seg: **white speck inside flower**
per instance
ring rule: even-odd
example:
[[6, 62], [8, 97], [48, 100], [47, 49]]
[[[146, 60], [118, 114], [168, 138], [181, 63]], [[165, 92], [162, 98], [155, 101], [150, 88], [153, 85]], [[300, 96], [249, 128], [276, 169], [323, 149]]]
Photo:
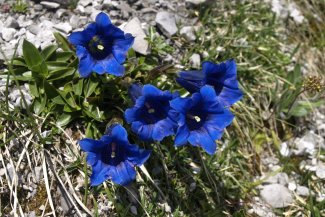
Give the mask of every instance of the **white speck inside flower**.
[[114, 143], [112, 143], [111, 146], [112, 151], [111, 154], [111, 158], [115, 158], [116, 154], [115, 152], [116, 148], [116, 144]]
[[155, 110], [151, 108], [151, 109], [148, 110], [148, 113], [151, 114], [155, 112]]
[[197, 121], [195, 122], [200, 122], [201, 121], [200, 117], [196, 116], [193, 118]]
[[98, 44], [97, 47], [98, 50], [104, 50], [104, 46], [100, 44]]

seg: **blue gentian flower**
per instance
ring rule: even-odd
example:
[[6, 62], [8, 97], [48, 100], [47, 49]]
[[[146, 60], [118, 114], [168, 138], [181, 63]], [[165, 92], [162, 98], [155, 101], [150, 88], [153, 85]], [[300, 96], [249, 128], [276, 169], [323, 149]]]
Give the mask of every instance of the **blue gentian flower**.
[[178, 123], [178, 127], [175, 138], [175, 146], [180, 146], [185, 145], [188, 141], [191, 145], [202, 147], [207, 153], [212, 154], [216, 151], [216, 140], [221, 138], [225, 127], [227, 127], [232, 121], [234, 117], [232, 113], [222, 105], [213, 87], [205, 84], [197, 93], [192, 94], [191, 98], [179, 98], [173, 99], [170, 103], [171, 107], [179, 114], [175, 118]]
[[87, 138], [83, 139], [79, 142], [81, 149], [87, 153], [87, 163], [92, 166], [92, 174], [90, 178], [92, 186], [96, 186], [102, 183], [107, 179], [111, 179], [115, 184], [126, 185], [135, 179], [136, 175], [135, 166], [140, 166], [150, 157], [150, 151], [138, 148], [138, 146], [130, 144], [127, 137], [127, 131], [120, 125], [118, 124], [113, 126], [108, 134], [103, 136], [100, 140], [95, 140]]
[[159, 89], [152, 85], [143, 85], [143, 87], [136, 85], [131, 86], [130, 91], [131, 98], [135, 100], [135, 106], [125, 111], [125, 118], [127, 122], [132, 124], [131, 127], [133, 132], [137, 134], [142, 140], [147, 141], [155, 140], [156, 141], [161, 141], [164, 137], [169, 136], [174, 134], [177, 124], [171, 119], [172, 113], [169, 103], [171, 100], [178, 96], [177, 92], [173, 94], [169, 91], [163, 91]]
[[213, 86], [221, 102], [226, 106], [230, 106], [242, 98], [243, 94], [239, 87], [238, 82], [236, 76], [237, 72], [235, 60], [228, 60], [219, 64], [214, 63], [209, 61], [203, 62], [201, 71], [183, 71], [178, 73], [179, 76], [176, 80], [179, 84], [187, 90], [192, 93], [199, 91], [200, 88], [207, 84]]
[[132, 46], [135, 38], [129, 33], [125, 34], [122, 30], [112, 24], [110, 18], [105, 13], [101, 12], [96, 16], [96, 22], [89, 24], [85, 30], [71, 33], [68, 39], [76, 48], [76, 53], [79, 59], [79, 67], [78, 69], [81, 77], [88, 77], [93, 72], [100, 74], [107, 73], [118, 76], [122, 76], [126, 70], [123, 65], [126, 59], [127, 52]]

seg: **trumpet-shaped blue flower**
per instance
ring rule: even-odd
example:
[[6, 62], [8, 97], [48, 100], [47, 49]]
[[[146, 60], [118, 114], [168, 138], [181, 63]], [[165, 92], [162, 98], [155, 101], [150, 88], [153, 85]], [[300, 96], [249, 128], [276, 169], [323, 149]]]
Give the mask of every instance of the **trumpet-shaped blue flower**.
[[213, 87], [205, 84], [197, 93], [192, 94], [191, 98], [180, 98], [173, 99], [170, 103], [171, 107], [179, 114], [175, 118], [178, 124], [178, 127], [175, 138], [175, 146], [180, 146], [185, 145], [188, 141], [191, 145], [202, 147], [207, 153], [212, 154], [216, 151], [216, 140], [221, 138], [225, 127], [227, 127], [232, 121], [234, 116], [228, 109], [224, 108], [223, 104], [220, 102]]
[[199, 91], [200, 88], [207, 84], [213, 86], [221, 102], [226, 106], [230, 106], [242, 98], [243, 94], [239, 87], [238, 82], [236, 76], [237, 72], [235, 60], [229, 60], [219, 64], [207, 61], [202, 63], [202, 71], [183, 71], [178, 73], [179, 76], [176, 80], [179, 84], [187, 90], [192, 93]]
[[76, 48], [76, 53], [79, 59], [79, 67], [78, 69], [81, 77], [88, 77], [93, 72], [100, 74], [107, 73], [118, 76], [123, 76], [125, 69], [122, 64], [125, 62], [128, 49], [133, 45], [134, 38], [130, 33], [125, 34], [122, 30], [112, 24], [110, 18], [105, 13], [101, 12], [96, 16], [96, 22], [89, 24], [85, 30], [71, 33], [68, 39]]
[[138, 148], [138, 146], [130, 144], [127, 137], [127, 132], [121, 125], [117, 124], [111, 128], [109, 133], [105, 135], [99, 140], [95, 140], [87, 138], [82, 140], [79, 142], [81, 149], [87, 153], [87, 163], [92, 166], [92, 174], [90, 178], [92, 187], [98, 185], [104, 182], [105, 180], [110, 179], [116, 184], [125, 185], [129, 184], [136, 176], [135, 166], [140, 166], [150, 157], [150, 151]]
[[137, 134], [142, 140], [147, 141], [153, 140], [160, 141], [167, 136], [173, 135], [175, 132], [176, 123], [171, 119], [173, 110], [172, 112], [169, 102], [173, 99], [179, 95], [168, 91], [163, 91], [151, 85], [144, 85], [141, 89], [141, 86], [137, 85], [133, 85], [130, 89], [130, 94], [132, 99], [135, 100], [135, 106], [125, 111], [125, 118], [127, 122], [132, 124], [131, 127], [133, 132]]

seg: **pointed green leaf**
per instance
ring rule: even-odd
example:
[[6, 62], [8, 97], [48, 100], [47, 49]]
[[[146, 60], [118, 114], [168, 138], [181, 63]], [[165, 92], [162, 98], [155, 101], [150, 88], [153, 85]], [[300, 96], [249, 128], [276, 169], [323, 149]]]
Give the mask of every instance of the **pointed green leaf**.
[[46, 96], [45, 96], [35, 99], [33, 106], [34, 112], [38, 115], [44, 110], [47, 103], [47, 101]]
[[95, 90], [99, 83], [98, 82], [92, 75], [90, 78], [84, 80], [84, 92], [85, 98], [89, 97]]
[[72, 116], [69, 114], [63, 113], [65, 114], [60, 115], [56, 123], [58, 126], [65, 126], [71, 122], [72, 120]]
[[73, 90], [74, 92], [77, 96], [81, 96], [83, 88], [83, 81], [84, 83], [83, 79], [79, 79], [76, 85], [75, 83], [73, 86]]
[[48, 81], [52, 81], [62, 79], [67, 77], [71, 75], [73, 75], [73, 73], [77, 70], [73, 68], [63, 68], [61, 69], [55, 70], [50, 72], [48, 79]]
[[54, 53], [55, 55], [55, 52], [58, 48], [59, 47], [55, 45], [52, 45], [48, 46], [42, 50], [41, 54], [43, 57], [45, 61], [50, 59], [50, 58]]
[[57, 32], [56, 33], [55, 31], [54, 36], [60, 48], [65, 51], [72, 51], [70, 47], [70, 45], [67, 39], [61, 34]]
[[23, 55], [27, 65], [30, 69], [34, 67], [35, 66], [39, 65], [42, 63], [43, 59], [40, 53], [36, 47], [33, 44], [26, 40], [24, 40], [23, 45]]

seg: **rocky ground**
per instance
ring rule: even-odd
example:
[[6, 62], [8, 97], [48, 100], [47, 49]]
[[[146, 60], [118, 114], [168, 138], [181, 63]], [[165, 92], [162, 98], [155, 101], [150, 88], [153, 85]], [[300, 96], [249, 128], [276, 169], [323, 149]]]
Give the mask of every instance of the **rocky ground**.
[[[21, 46], [22, 39], [26, 38], [38, 47], [43, 48], [50, 44], [55, 40], [52, 32], [58, 31], [65, 35], [83, 28], [94, 19], [97, 14], [102, 11], [107, 12], [114, 23], [124, 30], [136, 36], [134, 51], [144, 55], [150, 54], [149, 44], [145, 38], [149, 35], [149, 26], [157, 26], [159, 34], [164, 38], [166, 43], [174, 47], [175, 52], [162, 57], [162, 62], [171, 62], [175, 64], [180, 64], [180, 53], [182, 53], [176, 41], [171, 40], [173, 36], [178, 33], [185, 40], [189, 42], [195, 41], [201, 25], [197, 17], [193, 15], [200, 4], [210, 4], [205, 0], [129, 0], [125, 1], [109, 0], [95, 0], [65, 1], [61, 0], [51, 1], [28, 1], [28, 10], [24, 13], [13, 13], [10, 6], [15, 2], [0, 0], [0, 44], [2, 51], [0, 55], [0, 60], [9, 59], [14, 55], [15, 51], [17, 55], [22, 55]], [[325, 118], [323, 114], [324, 108], [314, 112], [304, 133], [280, 144], [281, 157], [271, 156], [262, 156], [263, 167], [268, 168], [262, 176], [254, 177], [255, 181], [262, 182], [258, 186], [259, 193], [250, 203], [248, 212], [253, 215], [262, 216], [279, 216], [273, 212], [273, 208], [283, 208], [314, 194], [317, 200], [322, 202], [325, 198], [325, 185], [321, 180], [325, 180], [325, 168], [324, 157], [319, 150], [325, 150]], [[0, 169], [0, 176], [2, 184], [6, 178], [13, 181], [17, 174], [19, 184], [29, 192], [25, 197], [30, 200], [37, 195], [38, 199], [43, 191], [38, 184], [43, 177], [42, 172], [42, 163], [37, 159], [33, 159], [38, 163], [31, 173], [24, 173], [26, 167], [31, 165], [18, 164], [20, 169], [16, 170], [9, 163]], [[282, 1], [272, 0], [265, 3], [271, 5], [272, 9], [279, 19], [285, 19], [290, 17], [299, 24], [305, 19], [294, 4], [285, 5]], [[57, 185], [57, 194], [52, 197], [57, 199], [56, 209], [67, 214], [74, 205], [61, 195], [63, 190]], [[9, 88], [9, 104], [13, 107], [18, 107], [22, 105], [20, 91], [12, 84]], [[292, 156], [299, 160], [299, 167], [295, 171], [286, 172], [283, 162], [290, 161]], [[15, 155], [15, 150], [21, 150], [18, 143], [12, 140], [6, 154], [19, 159], [19, 151]], [[190, 58], [191, 65], [198, 68], [204, 55], [193, 53]], [[103, 201], [98, 201], [99, 210], [103, 213], [110, 208], [110, 203], [106, 198], [102, 198]], [[315, 180], [320, 180], [314, 188], [310, 188], [303, 177], [308, 173]], [[20, 87], [29, 106], [33, 98], [29, 95], [28, 85]], [[6, 79], [0, 80], [0, 98], [5, 99]], [[37, 215], [34, 209], [26, 215], [31, 217]], [[292, 209], [291, 212], [299, 217], [299, 210]], [[0, 186], [0, 194], [9, 191]], [[45, 213], [44, 207], [34, 207]], [[136, 214], [136, 207], [131, 207], [131, 212]], [[83, 180], [80, 180], [79, 188], [83, 187]], [[34, 152], [30, 157], [37, 158]], [[291, 216], [289, 211], [286, 216]], [[26, 132], [27, 136], [32, 132]]]

